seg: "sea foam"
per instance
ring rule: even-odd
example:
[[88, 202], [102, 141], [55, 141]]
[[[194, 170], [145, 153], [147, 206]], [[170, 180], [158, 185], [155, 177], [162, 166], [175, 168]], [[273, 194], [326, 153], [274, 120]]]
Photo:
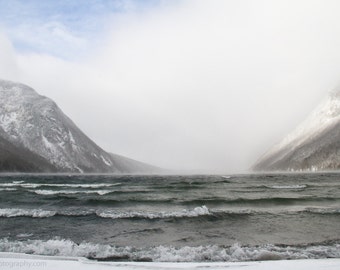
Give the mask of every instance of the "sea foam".
[[84, 216], [95, 215], [101, 218], [120, 219], [131, 219], [135, 218], [142, 219], [157, 219], [180, 218], [191, 218], [207, 216], [214, 216], [222, 218], [224, 217], [229, 218], [230, 215], [236, 216], [238, 215], [243, 216], [247, 215], [266, 214], [294, 214], [299, 213], [322, 214], [336, 215], [340, 214], [340, 208], [328, 207], [297, 207], [288, 209], [284, 208], [279, 208], [275, 210], [257, 209], [249, 209], [243, 208], [237, 209], [210, 209], [204, 205], [191, 209], [187, 209], [168, 211], [160, 210], [156, 211], [140, 210], [134, 210], [110, 208], [100, 210], [77, 208], [51, 209], [42, 209], [8, 208], [0, 208], [0, 217], [6, 218], [18, 217], [47, 218], [58, 215], [61, 216]]
[[18, 189], [14, 188], [0, 188], [0, 191], [15, 191]]
[[82, 194], [80, 193], [87, 194], [91, 194], [104, 195], [113, 192], [112, 190], [44, 190], [40, 189], [38, 190], [28, 190], [31, 192], [35, 193], [39, 195], [55, 195], [62, 194], [60, 195], [66, 194], [64, 195], [75, 194]]
[[51, 211], [39, 209], [26, 209], [8, 208], [2, 208], [4, 209], [0, 209], [0, 217], [20, 217], [26, 216], [36, 218], [42, 218], [54, 216], [56, 213], [56, 211]]
[[178, 217], [176, 218], [187, 217], [195, 217], [207, 215], [211, 215], [210, 210], [205, 206], [200, 206], [202, 207], [197, 207], [191, 210], [186, 209], [175, 211], [168, 211], [170, 212], [162, 211], [155, 212], [145, 211], [137, 211], [106, 209], [108, 210], [92, 210], [70, 209], [53, 210], [35, 209], [4, 208], [0, 209], [0, 217], [23, 217], [42, 218], [46, 218], [51, 217], [56, 215], [63, 216], [79, 216], [96, 215], [102, 218], [120, 219], [133, 218], [156, 219]]
[[78, 244], [68, 239], [55, 238], [46, 241], [40, 240], [11, 241], [5, 238], [0, 240], [0, 251], [5, 252], [26, 253], [40, 255], [83, 257], [100, 260], [119, 260], [123, 259], [127, 261], [140, 261], [169, 262], [204, 262], [208, 261], [215, 262], [221, 262], [225, 261], [229, 262], [244, 261], [273, 260], [306, 259], [340, 258], [340, 243], [321, 244], [306, 246], [285, 246], [265, 245], [249, 247], [237, 244], [227, 247], [223, 247], [215, 245], [201, 246], [192, 247], [188, 246], [181, 247], [163, 246], [159, 246], [147, 248], [139, 248], [127, 246], [123, 247], [118, 247], [110, 245], [85, 242]]
[[211, 213], [209, 209], [205, 206], [200, 206], [202, 207], [197, 207], [192, 210], [182, 209], [184, 210], [166, 212], [166, 211], [153, 212], [143, 211], [125, 211], [125, 212], [114, 210], [108, 210], [95, 213], [99, 216], [105, 218], [119, 219], [122, 218], [139, 218], [154, 219], [171, 218], [176, 217], [174, 218], [187, 217], [195, 217], [207, 215], [211, 215]]
[[108, 183], [88, 184], [67, 184], [47, 183], [25, 183], [22, 181], [14, 181], [10, 183], [0, 183], [0, 187], [16, 187], [29, 188], [48, 187], [64, 187], [69, 188], [67, 187], [76, 188], [91, 188], [95, 189], [96, 188], [109, 187], [118, 186], [122, 184], [120, 183]]
[[267, 186], [268, 188], [277, 189], [303, 189], [307, 187], [308, 186], [303, 184], [301, 185], [279, 185]]

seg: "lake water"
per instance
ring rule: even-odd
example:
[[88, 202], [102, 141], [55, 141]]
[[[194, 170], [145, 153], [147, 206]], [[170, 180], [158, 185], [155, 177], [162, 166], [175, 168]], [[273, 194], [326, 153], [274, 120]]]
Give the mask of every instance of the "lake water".
[[166, 261], [170, 262], [235, 261], [244, 261], [274, 259], [340, 258], [340, 173], [318, 173], [304, 174], [293, 174], [203, 175], [160, 176], [108, 175], [0, 175], [0, 252], [16, 252], [34, 254], [61, 256], [84, 256], [91, 259], [115, 261]]

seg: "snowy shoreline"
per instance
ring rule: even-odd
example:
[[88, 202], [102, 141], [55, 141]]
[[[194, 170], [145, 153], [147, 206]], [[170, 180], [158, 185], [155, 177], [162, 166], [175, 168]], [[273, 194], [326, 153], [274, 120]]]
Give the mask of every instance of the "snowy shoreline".
[[340, 269], [340, 259], [320, 259], [316, 260], [312, 259], [302, 260], [288, 260], [268, 261], [234, 262], [209, 262], [195, 263], [141, 262], [99, 262], [80, 257], [68, 257], [48, 256], [34, 255], [15, 253], [0, 252], [0, 269], [47, 269], [51, 270], [64, 269], [81, 269], [90, 270], [94, 269], [102, 270], [111, 268], [117, 270], [161, 269], [168, 269], [172, 270], [177, 269], [198, 269], [202, 270], [207, 269], [227, 269], [262, 270], [284, 270], [288, 269], [301, 270], [320, 270], [324, 269], [331, 270], [336, 270]]

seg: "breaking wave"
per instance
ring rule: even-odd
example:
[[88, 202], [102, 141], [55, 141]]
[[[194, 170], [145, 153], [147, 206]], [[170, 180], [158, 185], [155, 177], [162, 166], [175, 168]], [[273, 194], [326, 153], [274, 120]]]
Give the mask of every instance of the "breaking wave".
[[307, 185], [303, 185], [305, 184], [301, 185], [281, 185], [265, 186], [272, 189], [303, 189], [307, 188]]
[[209, 209], [205, 206], [200, 206], [202, 207], [197, 207], [192, 210], [182, 209], [184, 210], [178, 211], [170, 211], [168, 212], [164, 211], [156, 212], [134, 211], [122, 212], [109, 210], [98, 213], [98, 211], [96, 214], [101, 217], [106, 218], [118, 219], [125, 218], [135, 218], [156, 219], [171, 218], [194, 217], [209, 215], [213, 215], [212, 214]]
[[109, 187], [118, 186], [122, 184], [120, 183], [108, 183], [88, 184], [67, 184], [47, 183], [24, 183], [24, 181], [14, 181], [10, 183], [0, 183], [0, 187], [15, 187], [30, 188], [49, 187], [64, 187], [69, 188], [67, 187], [76, 188], [98, 188]]
[[113, 192], [112, 190], [72, 190], [57, 190], [59, 191], [51, 190], [28, 190], [31, 192], [35, 193], [39, 195], [57, 195], [59, 194], [64, 195], [75, 194], [79, 194], [83, 193], [84, 194], [91, 194], [104, 195]]
[[299, 203], [314, 202], [318, 202], [339, 201], [340, 198], [336, 197], [320, 197], [309, 195], [304, 196], [293, 196], [289, 197], [285, 196], [257, 197], [253, 198], [246, 198], [242, 197], [236, 198], [226, 198], [220, 197], [210, 198], [190, 199], [186, 200], [186, 199], [178, 201], [183, 204], [190, 205], [195, 204], [193, 205], [209, 204], [207, 203], [214, 204], [219, 204], [242, 205], [249, 205], [247, 204], [254, 205], [287, 205]]
[[11, 183], [18, 184], [24, 183], [24, 181], [14, 181]]
[[95, 215], [101, 218], [122, 219], [136, 218], [145, 219], [158, 219], [169, 218], [196, 217], [200, 216], [211, 215], [210, 210], [205, 206], [197, 207], [191, 210], [184, 209], [179, 211], [168, 211], [170, 212], [162, 211], [157, 212], [145, 211], [131, 211], [109, 210], [78, 210], [80, 209], [72, 210], [59, 210], [61, 211], [54, 210], [32, 209], [5, 208], [0, 209], [0, 217], [21, 217], [44, 218], [51, 217], [56, 215], [61, 216], [82, 216]]
[[120, 247], [104, 244], [97, 244], [88, 242], [76, 243], [71, 240], [56, 238], [45, 241], [39, 240], [11, 241], [5, 238], [0, 240], [0, 252], [6, 252], [25, 253], [38, 255], [61, 256], [86, 257], [90, 259], [106, 261], [143, 261], [166, 262], [226, 262], [247, 261], [270, 260], [307, 259], [340, 258], [340, 241], [334, 241], [304, 245], [296, 245], [294, 246], [280, 245], [242, 246], [238, 244], [226, 247], [214, 245], [190, 247], [192, 246], [179, 247], [165, 246], [159, 246], [147, 248], [125, 247]]
[[56, 211], [52, 211], [39, 209], [27, 209], [7, 208], [3, 208], [5, 209], [0, 209], [0, 217], [30, 217], [37, 218], [50, 217], [56, 215], [57, 212]]
[[100, 218], [121, 219], [159, 219], [180, 218], [211, 217], [219, 218], [220, 219], [233, 217], [234, 218], [238, 216], [241, 217], [249, 215], [264, 214], [272, 215], [283, 214], [293, 214], [300, 213], [328, 215], [336, 215], [340, 214], [340, 208], [322, 207], [310, 207], [290, 209], [286, 209], [284, 208], [275, 210], [253, 209], [234, 209], [226, 210], [210, 209], [204, 205], [190, 209], [186, 209], [171, 211], [144, 211], [111, 209], [99, 210], [69, 209], [57, 210], [35, 209], [5, 208], [0, 209], [0, 217], [4, 218], [21, 217], [42, 218], [46, 218], [56, 216], [65, 216], [74, 217], [95, 215]]
[[14, 188], [0, 188], [0, 191], [15, 191], [18, 189]]

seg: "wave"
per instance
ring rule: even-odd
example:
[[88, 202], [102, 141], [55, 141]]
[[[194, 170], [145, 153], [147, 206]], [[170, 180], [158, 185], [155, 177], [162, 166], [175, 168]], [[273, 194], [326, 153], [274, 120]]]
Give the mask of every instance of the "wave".
[[312, 207], [307, 207], [303, 212], [311, 213], [316, 214], [340, 214], [340, 208], [334, 208], [330, 207], [328, 208]]
[[287, 197], [270, 197], [248, 198], [241, 198], [243, 197], [235, 198], [226, 198], [220, 197], [204, 198], [184, 200], [179, 200], [175, 202], [187, 205], [195, 205], [210, 204], [214, 205], [224, 204], [229, 205], [227, 204], [234, 205], [275, 205], [288, 205], [297, 203], [312, 202], [322, 202], [335, 201], [340, 200], [340, 198], [336, 197], [318, 197], [310, 195], [305, 196]]
[[11, 183], [18, 184], [24, 183], [24, 181], [14, 181]]
[[[162, 197], [160, 198], [146, 198], [145, 196], [123, 197], [124, 198], [116, 197], [114, 198], [102, 196], [103, 197], [89, 198], [85, 198], [82, 200], [82, 204], [87, 205], [93, 205], [97, 206], [104, 205], [112, 206], [115, 205], [138, 204], [154, 205], [173, 204], [188, 206], [207, 205], [213, 206], [224, 205], [237, 206], [248, 205], [251, 207], [255, 205], [257, 206], [262, 205], [290, 205], [298, 203], [330, 202], [340, 201], [340, 198], [334, 197], [319, 197], [307, 195], [306, 196], [286, 197], [270, 197], [248, 198], [244, 198], [240, 197], [236, 198], [214, 197], [186, 199], [179, 199], [171, 196], [167, 198]], [[65, 197], [66, 200], [71, 198]], [[112, 193], [116, 193], [114, 190]]]
[[293, 209], [270, 209], [272, 210], [264, 209], [245, 209], [247, 208], [239, 209], [210, 209], [204, 205], [190, 209], [186, 209], [170, 211], [147, 211], [108, 209], [104, 210], [84, 209], [64, 209], [60, 210], [56, 209], [32, 209], [10, 208], [4, 208], [0, 209], [0, 217], [5, 218], [20, 217], [43, 218], [47, 218], [55, 216], [61, 216], [74, 217], [95, 215], [99, 218], [122, 219], [144, 219], [148, 220], [159, 219], [168, 219], [173, 218], [177, 219], [182, 218], [209, 217], [213, 217], [221, 219], [235, 217], [239, 216], [240, 217], [251, 215], [257, 215], [261, 214], [264, 215], [293, 214], [298, 214], [303, 213], [310, 214], [333, 215], [340, 214], [340, 208], [322, 207], [306, 207], [304, 208], [300, 207]]
[[14, 188], [0, 188], [0, 191], [15, 191], [18, 189]]
[[30, 237], [34, 235], [33, 233], [22, 233], [15, 236], [18, 238], [26, 238]]
[[92, 191], [86, 190], [61, 190], [57, 191], [53, 190], [29, 190], [27, 191], [32, 192], [39, 195], [56, 195], [61, 194], [61, 195], [80, 194], [90, 194], [105, 195], [110, 193], [114, 191], [110, 190], [90, 190]]
[[[59, 199], [72, 200], [77, 199], [79, 204], [94, 206], [106, 205], [111, 206], [115, 205], [136, 204], [145, 204], [149, 205], [166, 204], [170, 203], [189, 206], [202, 205], [251, 205], [287, 205], [299, 203], [328, 202], [335, 202], [340, 200], [340, 197], [331, 197], [329, 196], [321, 197], [310, 195], [296, 196], [286, 197], [288, 196], [252, 197], [236, 197], [232, 198], [224, 197], [217, 197], [185, 198], [177, 198], [175, 194], [170, 194], [166, 197], [155, 194], [151, 197], [143, 196], [143, 193], [151, 193], [147, 190], [125, 190], [103, 189], [60, 189], [56, 190], [50, 189], [37, 189], [25, 189], [24, 192], [28, 192], [43, 196], [50, 196]], [[10, 187], [0, 188], [0, 191], [16, 191], [20, 189]], [[96, 195], [100, 195], [93, 197], [82, 197], [83, 194]], [[103, 195], [114, 194], [118, 196], [105, 196]], [[124, 196], [129, 194], [133, 196]]]
[[310, 259], [340, 258], [340, 241], [332, 241], [321, 243], [315, 243], [307, 245], [294, 245], [296, 246], [278, 245], [242, 246], [236, 243], [234, 245], [226, 247], [214, 245], [200, 246], [193, 247], [189, 246], [180, 247], [166, 246], [160, 246], [145, 248], [139, 248], [127, 246], [123, 247], [119, 247], [106, 244], [99, 244], [88, 242], [76, 243], [71, 240], [67, 239], [56, 238], [48, 240], [39, 240], [11, 241], [6, 238], [0, 240], [0, 251], [5, 252], [26, 253], [38, 255], [78, 257], [88, 257], [86, 258], [102, 261], [117, 261], [121, 260], [130, 261], [178, 262], [225, 262], [248, 261], [271, 260]]
[[136, 218], [143, 219], [161, 219], [168, 218], [195, 217], [207, 215], [212, 215], [209, 209], [205, 206], [200, 206], [202, 207], [197, 207], [191, 210], [185, 209], [177, 211], [168, 211], [170, 212], [162, 211], [157, 212], [145, 211], [132, 211], [110, 210], [58, 210], [30, 209], [6, 208], [0, 209], [0, 217], [24, 217], [41, 218], [45, 218], [55, 216], [82, 216], [95, 215], [101, 218], [122, 219], [132, 219]]
[[134, 218], [155, 219], [174, 218], [191, 217], [195, 217], [208, 215], [212, 215], [212, 214], [209, 209], [205, 206], [200, 206], [202, 207], [197, 207], [192, 210], [182, 209], [184, 210], [176, 211], [168, 211], [170, 212], [162, 211], [158, 212], [136, 211], [129, 211], [125, 212], [108, 210], [107, 211], [99, 212], [95, 213], [100, 217], [105, 218], [119, 219], [126, 218]]
[[280, 185], [268, 186], [264, 186], [271, 189], [303, 189], [307, 188], [307, 185], [303, 184], [301, 185]]
[[87, 216], [96, 214], [97, 213], [93, 210], [83, 210], [79, 209], [75, 210], [70, 209], [62, 210], [56, 210], [36, 209], [32, 209], [12, 208], [4, 208], [0, 209], [0, 217], [6, 218], [21, 217], [42, 218], [47, 218], [57, 216], [65, 216], [72, 217]]
[[[109, 198], [109, 199], [103, 196], [103, 198], [98, 198], [100, 197], [85, 199], [84, 200], [80, 202], [85, 205], [92, 206], [105, 206], [122, 205], [122, 206], [130, 204], [138, 204], [157, 205], [162, 204], [162, 205], [166, 204], [175, 203], [175, 202], [172, 198], [168, 198], [156, 199], [158, 198], [153, 199], [139, 198], [132, 198], [118, 199], [120, 198], [113, 199]], [[65, 197], [57, 196], [60, 198], [67, 199], [65, 200], [70, 199], [69, 197]]]
[[47, 183], [25, 183], [22, 181], [14, 181], [10, 183], [0, 183], [0, 187], [15, 187], [30, 188], [49, 187], [62, 187], [69, 188], [67, 187], [76, 188], [91, 188], [95, 189], [96, 188], [109, 187], [118, 186], [122, 184], [120, 183], [108, 183], [88, 184], [67, 184]]
[[55, 211], [46, 210], [38, 209], [28, 209], [8, 208], [2, 208], [4, 209], [0, 209], [0, 217], [28, 217], [39, 218], [50, 217], [56, 215], [57, 212]]

